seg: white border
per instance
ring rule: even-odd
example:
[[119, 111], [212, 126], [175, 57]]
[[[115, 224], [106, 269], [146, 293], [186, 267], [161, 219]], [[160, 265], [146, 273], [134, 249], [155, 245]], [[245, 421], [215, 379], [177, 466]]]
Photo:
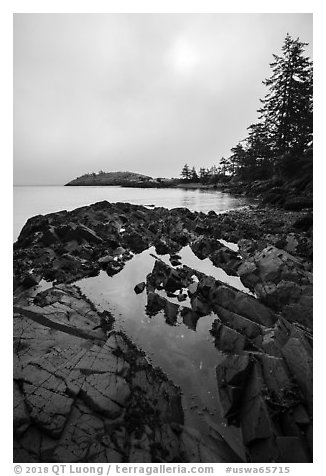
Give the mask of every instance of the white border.
[[[315, 235], [314, 250], [318, 261], [315, 267], [315, 301], [314, 312], [317, 349], [314, 354], [314, 406], [315, 410], [314, 453], [314, 464], [284, 465], [291, 467], [290, 475], [325, 474], [323, 466], [325, 422], [324, 397], [325, 362], [323, 350], [326, 335], [325, 328], [326, 317], [321, 302], [325, 252], [323, 248], [325, 237], [323, 223], [325, 197], [322, 193], [325, 179], [326, 145], [322, 139], [325, 134], [325, 120], [320, 118], [325, 115], [324, 90], [326, 86], [324, 71], [325, 41], [324, 34], [326, 22], [322, 1], [276, 1], [270, 2], [244, 1], [221, 2], [209, 0], [194, 1], [190, 0], [140, 1], [136, 2], [131, 0], [121, 1], [46, 1], [33, 1], [1, 1], [0, 10], [1, 86], [0, 90], [1, 118], [0, 126], [2, 141], [2, 178], [1, 191], [2, 217], [1, 246], [4, 265], [1, 270], [2, 324], [1, 360], [2, 364], [1, 407], [2, 411], [1, 466], [4, 474], [14, 474], [12, 462], [12, 393], [11, 389], [12, 369], [11, 353], [12, 341], [12, 288], [11, 284], [12, 270], [12, 185], [13, 181], [12, 172], [12, 12], [41, 13], [61, 12], [86, 13], [200, 13], [314, 13], [314, 69], [315, 73], [314, 88], [314, 132], [315, 136], [314, 157], [314, 214], [318, 224], [314, 226]], [[224, 472], [225, 465], [216, 465], [216, 474]]]

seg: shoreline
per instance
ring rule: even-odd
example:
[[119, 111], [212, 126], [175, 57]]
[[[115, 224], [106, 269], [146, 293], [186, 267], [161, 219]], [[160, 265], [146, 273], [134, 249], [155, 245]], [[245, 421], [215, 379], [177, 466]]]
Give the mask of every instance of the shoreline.
[[116, 186], [127, 188], [156, 189], [174, 189], [197, 190], [208, 190], [231, 194], [236, 197], [241, 197], [256, 200], [263, 206], [270, 205], [287, 210], [298, 211], [313, 208], [313, 199], [312, 182], [303, 188], [301, 182], [297, 179], [292, 182], [288, 180], [284, 182], [280, 179], [276, 177], [275, 178], [263, 180], [254, 180], [253, 182], [234, 180], [212, 184], [205, 184], [194, 182], [181, 182], [176, 179], [171, 179], [170, 183], [144, 182], [138, 182], [108, 183], [68, 183], [63, 186], [101, 186], [105, 187]]
[[[171, 306], [169, 299], [160, 297], [157, 291], [160, 287], [173, 294], [187, 289], [191, 304], [192, 319], [213, 312], [216, 316], [211, 332], [215, 340], [215, 346], [226, 357], [215, 369], [221, 413], [229, 424], [241, 429], [245, 448], [251, 462], [307, 462], [311, 460], [312, 436], [311, 408], [312, 404], [311, 367], [312, 289], [312, 219], [310, 211], [289, 211], [255, 206], [222, 214], [194, 212], [184, 209], [148, 209], [140, 205], [101, 202], [69, 212], [61, 212], [30, 218], [14, 246], [14, 262], [16, 322], [20, 333], [19, 342], [23, 342], [27, 324], [34, 326], [34, 359], [42, 363], [43, 372], [51, 372], [51, 359], [59, 357], [45, 352], [37, 336], [37, 328], [50, 329], [54, 340], [64, 335], [80, 346], [80, 339], [95, 342], [100, 356], [103, 348], [109, 349], [104, 359], [112, 360], [111, 354], [121, 355], [123, 361], [111, 371], [120, 381], [120, 390], [113, 399], [125, 397], [116, 408], [111, 407], [111, 418], [120, 422], [116, 429], [126, 428], [126, 413], [133, 419], [136, 393], [132, 377], [143, 364], [138, 365], [131, 345], [120, 341], [118, 347], [107, 343], [116, 334], [112, 329], [113, 316], [100, 316], [70, 284], [83, 277], [96, 275], [101, 269], [111, 276], [120, 272], [133, 255], [154, 245], [157, 255], [168, 253], [173, 257], [187, 243], [200, 259], [208, 258], [231, 275], [239, 275], [243, 283], [254, 291], [256, 297], [244, 296], [242, 292], [180, 263], [163, 264], [156, 260], [152, 272], [144, 280], [148, 312], [162, 312], [172, 322], [181, 309]], [[44, 462], [47, 457], [59, 462], [68, 462], [72, 444], [65, 429], [72, 416], [82, 415], [100, 412], [105, 421], [108, 402], [99, 401], [100, 381], [94, 381], [91, 388], [87, 375], [72, 378], [76, 370], [66, 354], [68, 389], [75, 385], [79, 390], [58, 391], [61, 396], [69, 395], [69, 410], [59, 429], [47, 427], [48, 415], [41, 411], [33, 392], [26, 394], [26, 387], [39, 378], [38, 371], [30, 363], [23, 350], [18, 348], [19, 360], [25, 371], [15, 377], [18, 405], [14, 414], [16, 418], [17, 462], [24, 455]], [[157, 420], [149, 420], [147, 429], [137, 420], [134, 431], [142, 434], [124, 440], [125, 452], [119, 444], [104, 445], [105, 429], [98, 452], [88, 461], [136, 461], [135, 440], [140, 445], [139, 462], [153, 462], [158, 458], [170, 463], [176, 457], [182, 461], [211, 462], [215, 459], [232, 462], [238, 459], [228, 445], [215, 442], [216, 447], [199, 450], [192, 461], [190, 454], [199, 441], [190, 430], [183, 427], [180, 395], [171, 383], [166, 383], [171, 402], [162, 406]], [[42, 437], [42, 429], [55, 435], [48, 452], [36, 454], [28, 440]], [[85, 319], [91, 312], [97, 335], [85, 330]], [[235, 252], [218, 243], [219, 238], [239, 245], [239, 251]], [[174, 437], [177, 455], [168, 450], [168, 439]], [[158, 442], [156, 434], [163, 421], [165, 434]], [[150, 412], [154, 401], [147, 400], [148, 409], [140, 414], [142, 419]], [[144, 382], [138, 381], [144, 397], [149, 391]], [[55, 284], [39, 292], [46, 280]], [[28, 383], [23, 376], [27, 368], [31, 372]], [[249, 406], [251, 395], [255, 395], [255, 406]], [[41, 385], [36, 388], [43, 394], [48, 390]], [[109, 395], [117, 384], [107, 386]], [[99, 366], [103, 366], [102, 357], [96, 357]], [[61, 312], [64, 303], [66, 318]], [[112, 455], [107, 459], [107, 447]], [[195, 274], [197, 285], [192, 281]]]

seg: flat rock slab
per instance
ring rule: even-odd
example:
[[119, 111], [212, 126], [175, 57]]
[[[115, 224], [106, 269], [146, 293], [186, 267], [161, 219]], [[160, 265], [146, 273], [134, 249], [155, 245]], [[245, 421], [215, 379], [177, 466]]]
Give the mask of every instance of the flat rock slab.
[[[140, 351], [121, 333], [110, 332], [110, 336], [104, 339], [94, 339], [92, 332], [75, 328], [75, 332], [71, 332], [70, 321], [59, 327], [55, 312], [65, 312], [78, 307], [79, 315], [86, 316], [87, 301], [76, 303], [75, 290], [64, 286], [59, 290], [51, 289], [38, 300], [43, 306], [28, 306], [25, 299], [23, 307], [16, 303], [14, 321], [14, 462], [145, 462], [162, 461], [171, 462], [183, 455], [189, 455], [198, 444], [196, 438], [190, 438], [186, 445], [180, 436], [183, 418], [180, 390], [172, 384], [161, 371], [155, 370]], [[102, 317], [89, 307], [90, 321], [95, 325]], [[197, 454], [198, 462], [204, 462], [204, 453]]]

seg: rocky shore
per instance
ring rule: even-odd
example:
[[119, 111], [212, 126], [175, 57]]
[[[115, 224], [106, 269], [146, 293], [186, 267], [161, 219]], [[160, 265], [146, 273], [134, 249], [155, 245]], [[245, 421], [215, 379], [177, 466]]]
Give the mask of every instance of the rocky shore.
[[[218, 215], [214, 211], [204, 214], [181, 208], [171, 210], [120, 203], [113, 204], [104, 201], [69, 212], [63, 211], [29, 219], [14, 246], [14, 462], [174, 462], [311, 462], [312, 458], [312, 216], [310, 208], [298, 211], [253, 207]], [[243, 456], [237, 455], [217, 432], [204, 442], [199, 432], [185, 424], [181, 390], [159, 369], [153, 367], [142, 350], [136, 347], [126, 335], [114, 327], [115, 316], [106, 311], [100, 312], [74, 283], [81, 278], [95, 276], [101, 271], [113, 276], [121, 271], [129, 259], [152, 246], [156, 248], [152, 271], [140, 282], [135, 282], [135, 293], [146, 293], [148, 315], [162, 312], [170, 326], [181, 321], [195, 330], [198, 321], [209, 315], [215, 318], [209, 334], [214, 338], [217, 354], [223, 354], [223, 360], [216, 359], [216, 392], [221, 418], [240, 432]], [[187, 245], [200, 260], [209, 258], [214, 265], [232, 276], [238, 276], [251, 293], [245, 293], [182, 263], [177, 253]], [[169, 265], [159, 257], [168, 253], [171, 259]]]

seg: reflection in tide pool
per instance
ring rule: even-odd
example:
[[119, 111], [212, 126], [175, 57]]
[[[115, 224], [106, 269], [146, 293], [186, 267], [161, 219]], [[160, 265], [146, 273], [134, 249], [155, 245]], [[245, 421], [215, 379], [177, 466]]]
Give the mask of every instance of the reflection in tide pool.
[[[186, 246], [178, 253], [181, 257], [183, 263], [205, 274], [213, 277], [232, 286], [241, 291], [251, 294], [248, 288], [245, 287], [238, 276], [230, 276], [222, 269], [217, 267], [213, 264], [209, 258], [201, 260], [192, 252], [190, 246]], [[231, 248], [231, 244], [223, 240], [223, 243]], [[218, 241], [222, 242], [222, 240]]]
[[[192, 386], [198, 387], [196, 393], [203, 393], [203, 386], [200, 377], [207, 378], [217, 363], [220, 355], [215, 347], [209, 331], [216, 316], [205, 316], [200, 318], [197, 324], [196, 333], [181, 322], [174, 326], [167, 325], [163, 312], [159, 312], [154, 316], [149, 317], [144, 311], [147, 303], [146, 292], [137, 295], [134, 291], [134, 287], [137, 283], [146, 280], [146, 275], [152, 271], [155, 261], [150, 253], [155, 252], [154, 247], [142, 253], [133, 257], [131, 261], [127, 262], [123, 270], [113, 277], [109, 277], [105, 272], [101, 272], [97, 277], [83, 279], [77, 283], [84, 294], [103, 310], [108, 308], [116, 318], [115, 328], [124, 330], [147, 354], [155, 365], [160, 366], [175, 383], [183, 387]], [[213, 410], [216, 406], [215, 397], [216, 389], [215, 378], [211, 374], [213, 387], [211, 393], [206, 395], [202, 395], [203, 402]], [[197, 380], [193, 381], [193, 376], [197, 374], [200, 370]]]
[[[215, 426], [238, 454], [242, 454], [238, 431], [234, 428], [226, 428], [224, 423], [218, 412], [218, 400], [215, 367], [225, 357], [214, 345], [214, 339], [210, 333], [216, 315], [208, 315], [199, 318], [195, 329], [185, 324], [180, 316], [175, 325], [168, 325], [162, 311], [151, 317], [146, 314], [147, 295], [145, 291], [139, 295], [134, 292], [135, 285], [146, 280], [146, 276], [152, 271], [155, 261], [151, 253], [155, 253], [155, 249], [151, 248], [133, 257], [126, 264], [122, 271], [110, 278], [104, 270], [97, 276], [80, 280], [76, 283], [84, 294], [101, 310], [109, 310], [115, 318], [115, 330], [123, 330], [148, 356], [154, 365], [160, 367], [176, 385], [180, 386], [182, 390], [186, 424], [193, 426], [200, 430], [202, 434], [208, 436], [210, 427]], [[178, 253], [182, 258], [182, 263], [211, 275], [221, 280], [222, 276], [233, 280], [237, 278], [228, 276], [221, 270], [214, 267], [209, 260], [200, 260], [194, 255], [189, 247], [185, 247]], [[170, 264], [168, 260], [168, 255], [159, 257]], [[172, 303], [177, 301], [168, 298]], [[183, 303], [179, 303], [181, 310]], [[199, 410], [194, 413], [194, 408]]]

